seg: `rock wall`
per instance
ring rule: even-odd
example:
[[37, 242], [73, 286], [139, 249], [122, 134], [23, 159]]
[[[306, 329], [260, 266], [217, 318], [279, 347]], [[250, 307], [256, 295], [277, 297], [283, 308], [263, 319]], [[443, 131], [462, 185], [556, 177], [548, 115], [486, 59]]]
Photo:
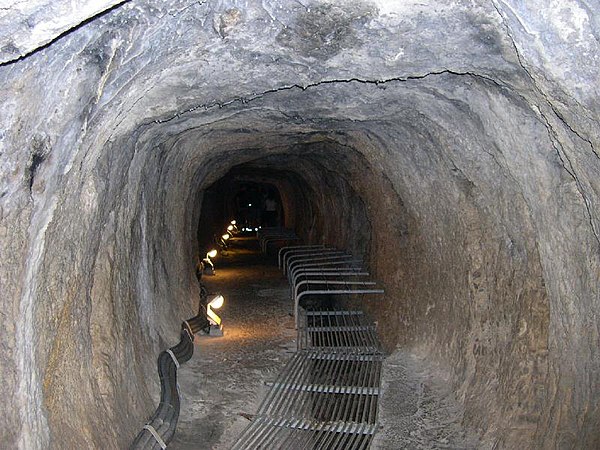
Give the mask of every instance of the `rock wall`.
[[193, 269], [203, 191], [235, 168], [280, 180], [291, 171], [302, 182], [288, 181], [287, 193], [303, 190], [310, 214], [297, 216], [298, 233], [363, 253], [388, 291], [383, 301], [369, 303], [388, 349], [398, 345], [425, 354], [448, 373], [466, 408], [464, 424], [479, 430], [485, 448], [595, 448], [600, 446], [599, 373], [600, 185], [598, 6], [588, 1], [528, 1], [310, 2], [265, 1], [255, 4], [227, 0], [205, 2], [136, 2], [54, 3], [50, 9], [42, 1], [3, 8], [0, 110], [4, 126], [0, 134], [1, 362], [2, 394], [9, 402], [0, 421], [2, 443], [23, 448], [125, 448], [152, 409], [156, 389], [154, 359], [158, 350], [175, 341], [179, 320], [190, 315], [197, 298]]

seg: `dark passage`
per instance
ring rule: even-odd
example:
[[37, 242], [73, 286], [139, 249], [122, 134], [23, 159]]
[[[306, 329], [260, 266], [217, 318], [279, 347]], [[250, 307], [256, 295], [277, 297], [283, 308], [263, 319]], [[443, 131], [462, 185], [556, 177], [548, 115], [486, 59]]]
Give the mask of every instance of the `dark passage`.
[[[260, 0], [29, 0], [3, 2], [0, 12], [0, 396], [9, 402], [0, 417], [0, 446], [29, 449], [126, 449], [157, 406], [159, 387], [156, 362], [172, 346], [181, 340], [181, 322], [198, 313], [199, 291], [195, 268], [222, 238], [234, 219], [243, 238], [273, 225], [292, 229], [300, 242], [335, 247], [358, 258], [385, 293], [360, 300], [366, 316], [375, 327], [384, 354], [382, 388], [378, 433], [372, 442], [381, 448], [600, 449], [600, 188], [600, 28], [598, 0]], [[225, 337], [198, 340], [192, 362], [181, 367], [182, 411], [176, 446], [226, 448], [249, 421], [238, 414], [249, 413], [285, 363], [294, 338], [287, 282], [249, 242], [232, 240], [227, 254], [215, 257], [216, 277], [205, 279], [211, 291], [223, 291]], [[315, 299], [302, 292], [294, 300], [307, 305]], [[315, 321], [311, 333], [328, 333]], [[314, 334], [324, 344], [332, 336]]]

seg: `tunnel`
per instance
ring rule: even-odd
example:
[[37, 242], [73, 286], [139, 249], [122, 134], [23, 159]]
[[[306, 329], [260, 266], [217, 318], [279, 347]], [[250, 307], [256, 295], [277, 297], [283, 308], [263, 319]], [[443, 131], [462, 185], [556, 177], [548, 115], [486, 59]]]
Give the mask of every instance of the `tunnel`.
[[0, 422], [2, 448], [127, 448], [157, 404], [156, 356], [177, 341], [181, 321], [196, 314], [199, 290], [194, 272], [195, 260], [236, 210], [235, 199], [243, 187], [276, 194], [280, 208], [275, 223], [293, 229], [303, 242], [336, 246], [360, 256], [386, 291], [382, 298], [365, 300], [363, 308], [377, 323], [378, 337], [387, 355], [399, 351], [418, 356], [442, 375], [460, 410], [460, 425], [478, 438], [472, 448], [591, 449], [600, 447], [600, 57], [598, 4], [590, 0], [355, 1], [107, 0], [77, 2], [36, 0], [0, 7], [0, 114], [0, 169], [1, 391], [6, 403]]

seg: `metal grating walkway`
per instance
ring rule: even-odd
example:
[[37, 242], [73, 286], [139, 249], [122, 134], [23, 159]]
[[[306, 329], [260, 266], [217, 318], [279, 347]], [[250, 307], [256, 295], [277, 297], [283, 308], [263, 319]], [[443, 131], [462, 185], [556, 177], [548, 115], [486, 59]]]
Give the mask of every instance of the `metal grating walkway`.
[[260, 406], [257, 414], [238, 440], [232, 449], [368, 449], [377, 427], [377, 412], [383, 356], [373, 325], [368, 323], [361, 311], [325, 310], [302, 310], [298, 339], [299, 349], [284, 369]]

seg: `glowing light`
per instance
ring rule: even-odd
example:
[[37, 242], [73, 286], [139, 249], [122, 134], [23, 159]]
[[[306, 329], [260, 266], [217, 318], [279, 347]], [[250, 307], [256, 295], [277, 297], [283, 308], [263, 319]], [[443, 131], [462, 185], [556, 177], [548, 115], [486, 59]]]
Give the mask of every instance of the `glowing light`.
[[216, 257], [217, 253], [217, 250], [215, 249], [213, 249], [206, 253], [207, 258], [212, 258]]
[[224, 303], [224, 297], [221, 295], [217, 295], [209, 302], [209, 306], [211, 306], [211, 308], [218, 309], [222, 307]]
[[249, 202], [248, 207], [251, 207], [253, 205], [250, 203]]
[[234, 227], [233, 225], [229, 225], [227, 228], [228, 231], [233, 231]]
[[212, 310], [214, 309], [218, 309], [224, 305], [224, 299], [222, 295], [217, 295], [208, 303], [207, 308], [207, 315], [211, 324], [215, 325], [220, 326], [223, 320]]
[[231, 225], [236, 225], [237, 224], [236, 220], [232, 220], [231, 223]]
[[230, 236], [228, 233], [226, 233], [222, 235], [222, 239], [226, 241], [227, 240], [231, 237]]

